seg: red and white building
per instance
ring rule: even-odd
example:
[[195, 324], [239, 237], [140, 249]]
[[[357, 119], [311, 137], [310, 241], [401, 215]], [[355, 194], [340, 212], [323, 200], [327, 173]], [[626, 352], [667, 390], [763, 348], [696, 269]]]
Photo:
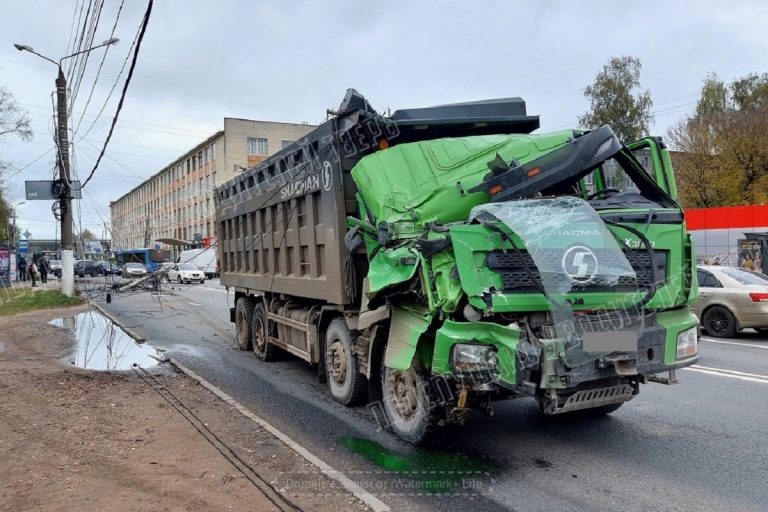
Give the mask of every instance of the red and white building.
[[[739, 240], [746, 240], [748, 235], [754, 235], [749, 238], [766, 238], [761, 247], [768, 245], [768, 205], [739, 206], [685, 210], [686, 226], [694, 241], [698, 264], [719, 264], [731, 266], [746, 266], [759, 271], [762, 263], [762, 254], [755, 252], [761, 245], [760, 241], [751, 240], [740, 244]], [[754, 237], [760, 234], [766, 234], [766, 237]]]

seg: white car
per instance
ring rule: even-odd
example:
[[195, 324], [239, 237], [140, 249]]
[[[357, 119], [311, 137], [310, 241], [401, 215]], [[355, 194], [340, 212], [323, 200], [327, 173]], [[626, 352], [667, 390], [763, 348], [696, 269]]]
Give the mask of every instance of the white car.
[[176, 264], [168, 271], [167, 275], [168, 281], [175, 281], [179, 283], [196, 281], [202, 284], [205, 280], [205, 274], [194, 265], [189, 263]]

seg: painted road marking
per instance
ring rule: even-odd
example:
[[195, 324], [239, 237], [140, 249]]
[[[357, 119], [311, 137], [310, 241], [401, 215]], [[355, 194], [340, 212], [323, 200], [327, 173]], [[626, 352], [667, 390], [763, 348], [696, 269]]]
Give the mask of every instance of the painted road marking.
[[699, 340], [706, 341], [712, 343], [731, 345], [744, 346], [751, 347], [755, 348], [768, 349], [768, 345], [758, 345], [746, 343], [732, 342], [717, 340], [702, 336]]
[[188, 304], [195, 306], [200, 306], [202, 305], [194, 302], [188, 301]]
[[326, 476], [338, 482], [351, 493], [366, 504], [375, 512], [390, 512], [390, 508], [372, 494], [341, 472], [334, 469], [327, 463], [269, 423], [255, 414], [219, 388], [210, 383], [175, 359], [170, 357], [169, 361], [175, 366], [205, 387], [224, 401], [236, 408], [239, 412], [259, 425], [280, 440], [321, 471]]
[[768, 376], [764, 375], [754, 374], [732, 370], [721, 369], [708, 367], [703, 367], [698, 365], [694, 365], [683, 369], [686, 370], [693, 371], [710, 375], [725, 377], [752, 382], [768, 384]]

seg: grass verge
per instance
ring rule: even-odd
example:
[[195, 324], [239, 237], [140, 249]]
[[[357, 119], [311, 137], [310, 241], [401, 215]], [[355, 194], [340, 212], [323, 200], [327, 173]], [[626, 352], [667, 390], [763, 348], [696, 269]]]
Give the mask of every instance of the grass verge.
[[67, 307], [81, 304], [85, 301], [79, 297], [68, 297], [59, 291], [53, 290], [38, 291], [34, 292], [24, 289], [9, 289], [0, 291], [0, 316], [5, 316], [37, 309]]

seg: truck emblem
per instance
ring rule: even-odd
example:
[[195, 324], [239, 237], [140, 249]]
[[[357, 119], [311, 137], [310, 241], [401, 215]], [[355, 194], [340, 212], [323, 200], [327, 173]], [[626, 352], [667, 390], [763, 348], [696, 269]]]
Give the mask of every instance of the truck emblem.
[[330, 191], [332, 186], [332, 170], [331, 165], [329, 161], [325, 161], [323, 165], [322, 174], [322, 182], [324, 190]]
[[572, 282], [580, 284], [588, 284], [593, 280], [598, 270], [598, 262], [596, 256], [592, 250], [584, 246], [573, 246], [564, 253], [562, 260], [562, 268], [565, 274], [570, 278]]

